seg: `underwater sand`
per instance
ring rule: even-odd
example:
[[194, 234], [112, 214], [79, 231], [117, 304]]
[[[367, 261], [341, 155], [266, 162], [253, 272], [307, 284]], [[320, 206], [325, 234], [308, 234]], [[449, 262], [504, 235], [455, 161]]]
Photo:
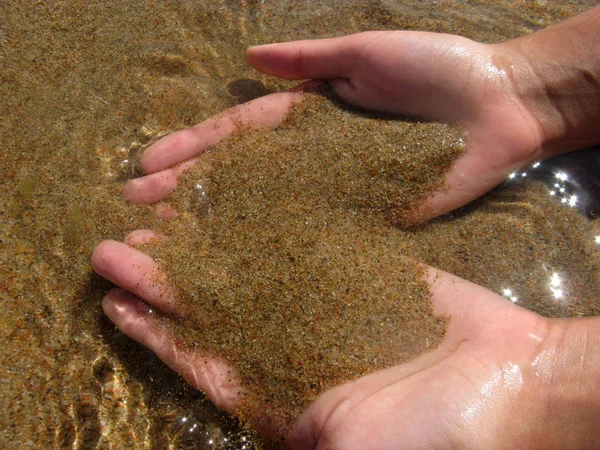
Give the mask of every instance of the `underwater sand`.
[[[205, 1], [201, 2], [72, 2], [47, 4], [21, 1], [0, 3], [0, 212], [0, 335], [1, 343], [0, 386], [0, 447], [7, 448], [241, 448], [253, 446], [253, 438], [212, 407], [200, 393], [188, 387], [149, 352], [122, 335], [103, 317], [98, 302], [110, 286], [90, 273], [89, 257], [94, 246], [104, 238], [121, 239], [130, 231], [154, 221], [152, 208], [132, 207], [119, 197], [128, 164], [123, 162], [146, 144], [149, 134], [167, 133], [196, 123], [232, 105], [290, 85], [255, 73], [242, 62], [246, 45], [301, 38], [326, 37], [371, 29], [418, 29], [456, 33], [486, 41], [496, 41], [529, 33], [583, 10], [596, 2], [500, 2], [490, 5], [486, 1], [396, 2], [248, 2]], [[437, 221], [430, 227], [426, 262], [480, 283], [497, 292], [513, 288], [521, 304], [550, 316], [597, 314], [597, 253], [593, 239], [599, 233], [567, 207], [546, 196], [542, 187], [506, 185], [511, 189], [501, 190], [451, 218], [451, 222]], [[483, 256], [461, 245], [461, 227], [450, 229], [459, 219], [480, 227], [477, 238], [503, 244]], [[560, 302], [548, 286], [555, 272], [570, 286]], [[440, 236], [449, 236], [464, 264], [450, 253], [435, 252]], [[488, 269], [479, 273], [465, 263], [483, 257]], [[495, 274], [492, 280], [481, 276], [485, 272]], [[497, 233], [509, 233], [498, 242]]]

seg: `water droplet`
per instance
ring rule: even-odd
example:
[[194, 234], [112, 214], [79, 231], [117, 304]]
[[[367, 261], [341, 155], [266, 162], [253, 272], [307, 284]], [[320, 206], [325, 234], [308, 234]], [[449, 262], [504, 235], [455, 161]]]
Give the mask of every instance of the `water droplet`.
[[199, 217], [204, 217], [208, 214], [209, 206], [208, 187], [206, 182], [202, 181], [197, 183], [194, 187], [195, 193], [193, 201], [193, 208], [196, 212]]

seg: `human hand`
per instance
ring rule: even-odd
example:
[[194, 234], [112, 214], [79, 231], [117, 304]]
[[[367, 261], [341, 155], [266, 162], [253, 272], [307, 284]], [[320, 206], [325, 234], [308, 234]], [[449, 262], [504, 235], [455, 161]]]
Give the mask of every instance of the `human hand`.
[[[369, 32], [332, 39], [293, 42], [249, 48], [247, 56], [249, 62], [260, 71], [286, 78], [299, 79], [311, 78], [326, 79], [342, 99], [364, 108], [456, 124], [465, 128], [468, 134], [466, 151], [446, 175], [447, 189], [432, 194], [424, 203], [408, 213], [404, 219], [408, 222], [421, 222], [458, 207], [478, 197], [507, 178], [510, 173], [544, 156], [541, 150], [543, 136], [538, 122], [520, 100], [507, 68], [501, 65], [507, 60], [493, 46], [477, 43], [461, 37], [431, 33], [399, 32]], [[128, 196], [134, 202], [151, 203], [165, 197], [175, 185], [177, 176], [193, 164], [189, 162], [175, 168], [170, 168], [191, 158], [229, 134], [237, 122], [252, 126], [277, 124], [285, 115], [290, 106], [299, 99], [299, 90], [269, 95], [228, 111], [216, 118], [169, 136], [151, 146], [141, 158], [141, 168], [151, 177], [133, 182], [128, 188]]]
[[[292, 449], [330, 448], [478, 448], [555, 446], [568, 438], [573, 443], [599, 444], [599, 438], [583, 425], [594, 421], [595, 383], [585, 384], [581, 381], [593, 376], [596, 360], [586, 355], [585, 349], [599, 339], [586, 341], [589, 330], [584, 326], [580, 332], [572, 332], [574, 321], [551, 321], [521, 308], [487, 290], [430, 267], [427, 271], [435, 312], [450, 317], [446, 338], [438, 348], [407, 363], [369, 375], [326, 392], [304, 412], [285, 443]], [[217, 357], [181, 347], [161, 323], [165, 316], [177, 316], [175, 299], [165, 277], [151, 258], [135, 249], [137, 245], [150, 242], [157, 237], [148, 231], [134, 232], [122, 243], [107, 240], [97, 248], [92, 258], [93, 270], [121, 287], [112, 289], [102, 302], [103, 310], [122, 332], [148, 347], [192, 385], [204, 391], [218, 407], [235, 413], [240, 399], [239, 379], [225, 361]], [[266, 437], [274, 433], [268, 413], [258, 412], [254, 423]], [[587, 364], [581, 364], [581, 356], [587, 356]]]
[[326, 79], [343, 99], [360, 107], [463, 125], [468, 132], [468, 149], [446, 176], [448, 189], [435, 193], [404, 218], [409, 222], [421, 222], [465, 204], [491, 189], [513, 172], [537, 160], [562, 152], [587, 148], [600, 143], [600, 88], [600, 60], [597, 49], [600, 42], [600, 5], [544, 30], [499, 44], [482, 44], [457, 36], [433, 33], [399, 31], [362, 33], [338, 38], [267, 45], [249, 48], [247, 55], [249, 62], [260, 71], [288, 79]]
[[[600, 60], [595, 53], [600, 41], [600, 5], [550, 28], [501, 44], [482, 44], [457, 36], [433, 33], [399, 31], [362, 33], [338, 38], [275, 44], [250, 48], [247, 53], [248, 61], [258, 70], [289, 79], [326, 79], [342, 98], [364, 108], [459, 124], [468, 132], [468, 149], [446, 175], [447, 189], [434, 193], [422, 204], [406, 215], [405, 222], [421, 222], [466, 204], [500, 183], [512, 172], [532, 162], [557, 152], [584, 148], [600, 142], [600, 134], [597, 124], [600, 119], [598, 80], [600, 76]], [[172, 135], [156, 143], [141, 157], [142, 169], [148, 174], [153, 174], [188, 160], [229, 134], [234, 126], [232, 118], [250, 126], [277, 124], [299, 97], [297, 91], [270, 95], [226, 112], [220, 117]], [[189, 163], [129, 186], [128, 195], [132, 201], [150, 203], [166, 196], [175, 185], [177, 176], [190, 167]], [[148, 196], [136, 195], [136, 190]], [[144, 184], [153, 185], [147, 190]]]
[[512, 78], [509, 58], [498, 47], [479, 43], [458, 36], [420, 32], [392, 31], [388, 32], [370, 32], [331, 39], [283, 43], [249, 48], [247, 55], [248, 61], [260, 71], [287, 79], [326, 79], [339, 96], [350, 103], [367, 109], [455, 124], [464, 127], [468, 134], [466, 151], [446, 175], [447, 189], [432, 194], [424, 203], [408, 214], [406, 221], [421, 222], [461, 206], [480, 196], [507, 178], [510, 173], [545, 156], [541, 149], [544, 137], [539, 123], [519, 96]]

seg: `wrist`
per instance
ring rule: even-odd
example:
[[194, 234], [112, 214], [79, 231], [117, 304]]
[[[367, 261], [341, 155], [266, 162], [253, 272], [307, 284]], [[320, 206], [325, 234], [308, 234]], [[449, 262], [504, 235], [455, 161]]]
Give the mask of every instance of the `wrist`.
[[542, 349], [531, 364], [541, 395], [536, 396], [538, 403], [536, 410], [538, 416], [531, 421], [536, 424], [533, 430], [531, 443], [535, 446], [544, 447], [548, 446], [558, 448], [600, 448], [600, 432], [597, 426], [600, 415], [600, 341], [600, 318], [584, 318], [580, 319], [559, 319], [550, 321], [550, 331]]
[[600, 58], [598, 52], [600, 40], [600, 7], [596, 7], [580, 15], [552, 27], [515, 40], [493, 45], [495, 52], [512, 84], [516, 101], [520, 103], [538, 122], [543, 135], [543, 148], [546, 155], [589, 147], [600, 143], [600, 128], [597, 124], [600, 120]]

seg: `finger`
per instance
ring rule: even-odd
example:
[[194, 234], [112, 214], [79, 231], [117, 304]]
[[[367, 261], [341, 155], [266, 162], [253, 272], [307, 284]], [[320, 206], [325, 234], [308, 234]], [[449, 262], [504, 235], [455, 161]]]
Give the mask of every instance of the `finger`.
[[305, 40], [250, 47], [246, 53], [247, 60], [255, 69], [268, 74], [288, 79], [325, 79], [348, 78], [353, 68], [365, 47], [381, 33], [379, 32], [367, 32], [337, 38], [310, 40]]
[[126, 245], [134, 247], [147, 244], [158, 241], [166, 239], [167, 238], [163, 235], [158, 234], [150, 230], [144, 229], [140, 229], [142, 230], [137, 230], [130, 233], [125, 237], [124, 242]]
[[166, 169], [156, 173], [132, 180], [125, 185], [124, 192], [125, 197], [133, 204], [152, 204], [165, 199], [176, 187], [179, 177], [189, 170], [196, 164], [197, 160], [193, 159], [180, 164], [175, 167]]
[[125, 334], [151, 350], [172, 369], [178, 373], [192, 385], [203, 391], [212, 402], [219, 408], [232, 412], [242, 392], [239, 379], [230, 367], [222, 360], [204, 355], [196, 351], [185, 350], [177, 346], [175, 341], [164, 325], [160, 324], [160, 317], [155, 314], [149, 305], [139, 299], [129, 292], [119, 288], [113, 288], [103, 300], [102, 306], [105, 313], [114, 324]]
[[230, 109], [193, 127], [181, 130], [158, 141], [149, 147], [140, 158], [140, 165], [144, 173], [151, 174], [161, 171], [187, 160], [210, 148], [231, 135], [237, 127], [244, 126], [255, 128], [263, 126], [275, 126], [283, 119], [293, 104], [300, 101], [302, 91], [307, 87], [302, 85], [294, 89], [261, 97]]
[[500, 168], [491, 167], [478, 151], [469, 150], [466, 154], [461, 156], [450, 170], [445, 175], [445, 184], [444, 188], [429, 195], [420, 205], [405, 213], [397, 219], [400, 224], [409, 225], [421, 224], [465, 205], [487, 193], [507, 179], [508, 175], [522, 166], [521, 162]]
[[93, 270], [98, 274], [124, 289], [131, 292], [152, 306], [167, 314], [174, 314], [175, 296], [164, 274], [151, 257], [134, 249], [123, 243], [107, 240], [97, 246], [92, 255], [91, 262]]
[[547, 321], [537, 314], [528, 311], [507, 299], [483, 287], [443, 271], [429, 267], [426, 271], [426, 279], [429, 284], [434, 312], [441, 316], [450, 317], [449, 327], [443, 345], [454, 351], [457, 345], [464, 344], [467, 340], [481, 346], [492, 346], [498, 351], [497, 333], [496, 326], [502, 326], [504, 336], [502, 342], [509, 356], [520, 343], [530, 341], [534, 346], [545, 338], [547, 331]]
[[176, 209], [167, 203], [163, 202], [161, 202], [156, 205], [155, 209], [158, 216], [163, 219], [168, 219], [179, 216], [179, 214]]

